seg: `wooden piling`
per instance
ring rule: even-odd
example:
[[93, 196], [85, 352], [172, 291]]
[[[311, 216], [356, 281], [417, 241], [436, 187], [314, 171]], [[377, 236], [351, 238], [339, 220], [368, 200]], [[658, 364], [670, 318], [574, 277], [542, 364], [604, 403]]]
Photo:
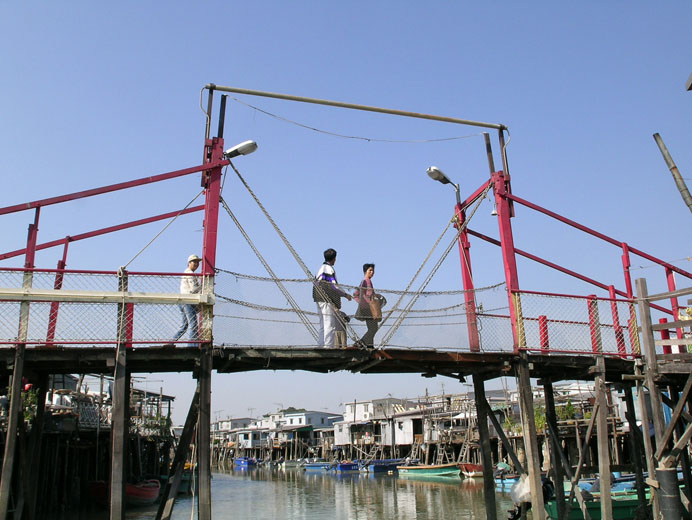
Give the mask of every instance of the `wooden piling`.
[[490, 441], [488, 425], [488, 414], [491, 413], [488, 408], [485, 393], [484, 382], [480, 375], [474, 374], [473, 379], [477, 416], [477, 424], [481, 450], [481, 457], [483, 468], [484, 496], [487, 519], [493, 519], [497, 518], [497, 513], [495, 495], [495, 485], [493, 473], [492, 452]]
[[199, 520], [211, 520], [211, 482], [210, 449], [211, 440], [210, 431], [211, 409], [211, 395], [212, 347], [211, 343], [204, 343], [200, 357], [199, 378], [199, 408], [197, 432], [198, 441], [197, 462], [199, 481]]
[[551, 471], [554, 484], [554, 491], [559, 517], [564, 519], [565, 509], [564, 480], [565, 474], [560, 456], [563, 450], [558, 441], [559, 431], [558, 429], [553, 386], [552, 381], [544, 380], [544, 390], [546, 410], [546, 422], [549, 433], [554, 431], [555, 435], [549, 435], [550, 438], [545, 440], [549, 443], [551, 466]]
[[602, 490], [600, 503], [601, 511], [601, 518], [604, 520], [612, 520], [613, 516], [612, 507], [612, 498], [610, 493], [605, 491], [611, 489], [610, 457], [608, 441], [608, 436], [609, 432], [608, 425], [608, 406], [606, 397], [605, 378], [605, 361], [602, 355], [597, 357], [596, 362], [596, 366], [597, 370], [595, 380], [596, 400], [598, 404], [597, 431], [597, 439], [599, 466], [599, 471], [600, 489]]
[[520, 397], [522, 428], [524, 435], [524, 442], [526, 454], [526, 462], [531, 490], [532, 513], [534, 520], [544, 520], [546, 515], [544, 505], [542, 489], [541, 473], [537, 441], [533, 402], [533, 395], [530, 380], [528, 357], [525, 351], [521, 351], [517, 366], [518, 388]]

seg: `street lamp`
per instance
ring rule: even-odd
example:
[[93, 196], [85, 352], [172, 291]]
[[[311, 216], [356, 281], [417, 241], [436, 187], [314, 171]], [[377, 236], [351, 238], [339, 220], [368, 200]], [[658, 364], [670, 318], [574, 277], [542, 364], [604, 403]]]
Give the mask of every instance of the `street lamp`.
[[251, 140], [248, 140], [243, 142], [232, 147], [225, 151], [223, 155], [225, 159], [230, 159], [236, 157], [240, 155], [248, 155], [256, 151], [258, 147], [257, 143]]
[[461, 204], [460, 196], [459, 185], [454, 183], [447, 177], [445, 173], [441, 171], [437, 166], [431, 166], [427, 169], [427, 173], [430, 178], [443, 184], [450, 184], [454, 187], [456, 194], [457, 204]]
[[455, 225], [459, 230], [458, 240], [465, 300], [467, 317], [467, 328], [469, 339], [469, 347], [472, 352], [476, 352], [480, 350], [480, 340], [476, 317], [476, 309], [474, 287], [472, 275], [469, 249], [470, 245], [465, 225], [466, 216], [461, 204], [459, 185], [454, 183], [436, 166], [432, 166], [427, 169], [427, 173], [430, 178], [443, 184], [451, 184], [455, 190], [457, 203], [455, 209]]

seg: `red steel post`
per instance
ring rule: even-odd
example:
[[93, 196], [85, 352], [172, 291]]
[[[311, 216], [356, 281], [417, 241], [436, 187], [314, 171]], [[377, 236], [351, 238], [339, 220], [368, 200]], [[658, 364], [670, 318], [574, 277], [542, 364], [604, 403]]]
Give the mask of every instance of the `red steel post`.
[[589, 326], [592, 345], [592, 352], [597, 353], [602, 352], [602, 347], [600, 339], [600, 326], [598, 308], [598, 301], [596, 295], [588, 295], [587, 305], [588, 305]]
[[[54, 340], [56, 331], [59, 307], [59, 302], [55, 301], [51, 303], [49, 315], [47, 336], [46, 341], [46, 346], [55, 346]], [[62, 259], [58, 261], [54, 284], [54, 290], [61, 290], [64, 276], [63, 272], [66, 266], [66, 261], [69, 243], [69, 240], [66, 240], [64, 246]]]
[[[465, 303], [467, 319], [467, 327], [470, 351], [475, 352], [480, 352], [480, 345], [477, 321], [475, 297], [474, 285], [472, 275], [470, 255], [470, 244], [467, 231], [464, 228], [459, 235], [458, 243], [460, 258], [465, 299]], [[460, 204], [456, 204], [455, 213], [456, 219], [455, 226], [458, 230], [464, 225], [466, 216]]]
[[613, 320], [613, 326], [618, 352], [622, 357], [626, 357], [626, 349], [622, 327], [619, 320], [619, 314], [617, 305], [615, 287], [611, 284], [609, 287], [609, 293], [611, 300], [611, 308]]
[[547, 354], [550, 349], [549, 343], [548, 320], [547, 316], [543, 315], [538, 315], [539, 332], [540, 348], [542, 354]]
[[[676, 288], [674, 273], [670, 268], [666, 267], [665, 269], [668, 287], [669, 291], [674, 292]], [[677, 297], [673, 297], [670, 299], [671, 303], [671, 307], [673, 314], [673, 320], [679, 320], [679, 305]], [[678, 339], [684, 338], [682, 328], [676, 328], [676, 334]], [[677, 346], [678, 352], [682, 352], [682, 346]]]
[[37, 207], [35, 213], [35, 218], [34, 223], [29, 225], [25, 258], [25, 263], [24, 267], [27, 269], [34, 269], [36, 246], [37, 242], [38, 226], [40, 214], [40, 207]]
[[[213, 168], [203, 172], [202, 185], [205, 189], [205, 201], [204, 232], [202, 256], [203, 260], [202, 267], [202, 274], [213, 277], [216, 260], [217, 236], [222, 170], [222, 166], [216, 166]], [[216, 137], [206, 141], [206, 147], [210, 152], [209, 162], [216, 163], [223, 160], [223, 139]]]
[[[670, 339], [670, 335], [669, 330], [665, 329], [667, 330], [662, 330], [660, 331], [661, 339], [666, 340]], [[672, 350], [671, 345], [663, 345], [663, 354], [671, 354]], [[662, 324], [667, 323], [667, 319], [665, 318], [660, 318], [658, 323]]]
[[519, 351], [520, 341], [520, 331], [518, 321], [518, 315], [515, 300], [518, 296], [519, 287], [515, 253], [511, 223], [510, 219], [512, 214], [508, 198], [507, 198], [509, 182], [502, 171], [492, 173], [493, 188], [498, 216], [497, 214], [504, 269], [508, 293], [512, 331], [515, 352]]
[[622, 258], [623, 270], [626, 288], [628, 298], [632, 299], [634, 294], [633, 289], [630, 270], [631, 264], [628, 244], [623, 241], [622, 246], [623, 253]]

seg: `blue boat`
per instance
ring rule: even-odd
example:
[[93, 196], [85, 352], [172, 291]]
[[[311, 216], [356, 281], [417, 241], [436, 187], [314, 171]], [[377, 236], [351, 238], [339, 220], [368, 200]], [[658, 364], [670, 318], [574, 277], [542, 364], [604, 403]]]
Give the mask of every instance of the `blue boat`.
[[305, 471], [329, 471], [335, 468], [335, 464], [327, 461], [316, 461], [314, 462], [307, 462], [299, 466]]
[[359, 463], [356, 461], [344, 461], [336, 463], [336, 470], [339, 472], [346, 472], [359, 471]]
[[496, 489], [497, 491], [508, 492], [510, 491], [512, 486], [519, 481], [519, 476], [506, 476], [503, 478], [499, 477], [495, 477]]
[[396, 471], [396, 467], [402, 464], [402, 459], [375, 459], [367, 462], [362, 462], [360, 467], [361, 471], [372, 473], [381, 472], [387, 472]]
[[256, 466], [257, 462], [255, 458], [243, 457], [236, 457], [233, 461], [234, 465], [240, 467], [246, 467]]

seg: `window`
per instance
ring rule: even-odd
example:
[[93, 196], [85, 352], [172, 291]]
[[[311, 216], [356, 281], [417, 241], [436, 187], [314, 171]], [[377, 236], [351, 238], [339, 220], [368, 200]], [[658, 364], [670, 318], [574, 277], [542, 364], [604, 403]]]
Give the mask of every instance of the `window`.
[[324, 424], [325, 422], [325, 420], [323, 416], [321, 419], [321, 424]]
[[308, 418], [307, 422], [308, 424], [312, 424], [312, 418]]
[[293, 418], [290, 419], [290, 424], [293, 424]]

